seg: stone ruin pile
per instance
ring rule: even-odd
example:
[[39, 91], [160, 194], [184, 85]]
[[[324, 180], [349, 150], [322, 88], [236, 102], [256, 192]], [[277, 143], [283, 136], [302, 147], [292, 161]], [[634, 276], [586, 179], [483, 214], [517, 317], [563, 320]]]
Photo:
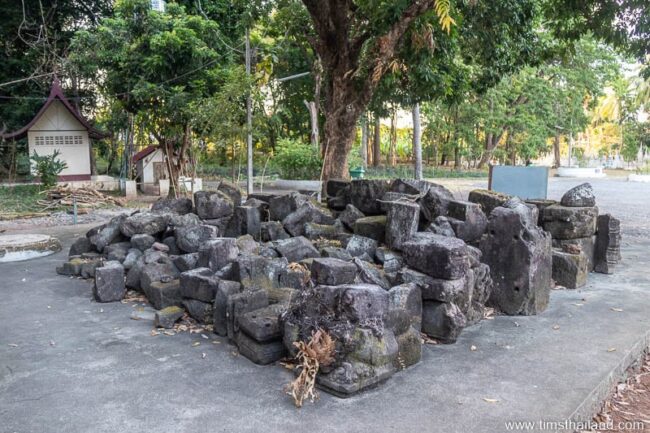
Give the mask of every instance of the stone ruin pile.
[[489, 191], [473, 190], [468, 201], [456, 199], [449, 190], [432, 182], [393, 180], [329, 181], [325, 208], [299, 192], [285, 195], [250, 194], [244, 202], [238, 187], [222, 181], [216, 191], [199, 191], [190, 199], [164, 199], [155, 203], [150, 211], [118, 216], [76, 240], [70, 249], [69, 260], [56, 269], [61, 274], [94, 279], [93, 296], [99, 302], [121, 301], [128, 288], [142, 292], [157, 311], [155, 326], [170, 327], [185, 313], [235, 344], [241, 354], [258, 364], [268, 364], [297, 353], [293, 342], [307, 341], [315, 330], [324, 329], [336, 342], [335, 362], [321, 368], [316, 380], [322, 388], [345, 397], [389, 378], [392, 374], [421, 360], [421, 333], [444, 343], [454, 343], [463, 329], [483, 319], [490, 306], [505, 314], [538, 314], [547, 307], [553, 279], [570, 289], [584, 284], [587, 271], [610, 272], [620, 258], [619, 221], [608, 215], [598, 215], [590, 185], [583, 185], [567, 192], [560, 203], [541, 201], [530, 203]]

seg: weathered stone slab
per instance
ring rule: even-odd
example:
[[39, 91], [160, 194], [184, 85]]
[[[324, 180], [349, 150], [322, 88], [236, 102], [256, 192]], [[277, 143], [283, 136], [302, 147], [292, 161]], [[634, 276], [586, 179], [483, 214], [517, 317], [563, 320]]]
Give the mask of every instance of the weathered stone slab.
[[144, 291], [145, 295], [153, 307], [157, 310], [161, 310], [167, 307], [182, 305], [181, 293], [179, 279], [175, 279], [168, 282], [154, 281]]
[[95, 273], [95, 279], [93, 287], [93, 295], [95, 300], [99, 302], [115, 302], [119, 301], [124, 297], [126, 290], [124, 276], [124, 268], [119, 262], [109, 261], [104, 264], [104, 266], [96, 268]]
[[389, 182], [385, 180], [372, 180], [363, 179], [359, 180], [352, 180], [350, 190], [351, 203], [360, 211], [367, 215], [376, 215], [382, 213], [381, 204], [378, 200], [388, 191], [389, 186]]
[[71, 246], [68, 255], [69, 257], [74, 256], [80, 255], [83, 253], [91, 252], [94, 250], [94, 246], [93, 246], [88, 238], [83, 236], [76, 239]]
[[138, 249], [143, 252], [150, 248], [157, 241], [152, 235], [146, 234], [136, 234], [131, 237], [131, 242], [132, 246]]
[[179, 273], [171, 261], [166, 261], [146, 263], [146, 257], [145, 262], [140, 271], [140, 289], [146, 292], [154, 282], [169, 282], [179, 277]]
[[243, 314], [238, 318], [239, 331], [244, 333], [249, 337], [258, 342], [280, 341], [282, 337], [281, 330], [279, 323], [279, 315], [283, 313], [286, 309], [286, 305], [274, 304], [263, 308], [254, 310]]
[[283, 226], [288, 233], [293, 236], [300, 236], [304, 235], [305, 224], [310, 222], [320, 224], [331, 225], [334, 223], [334, 219], [332, 215], [324, 210], [309, 202], [305, 202], [296, 210], [285, 217], [282, 222]]
[[198, 191], [194, 193], [194, 200], [197, 214], [201, 219], [206, 220], [220, 219], [226, 217], [230, 217], [234, 210], [235, 205], [239, 205], [240, 202], [235, 203], [231, 197], [224, 192], [220, 191]]
[[419, 202], [421, 208], [422, 216], [428, 221], [432, 222], [439, 216], [447, 216], [447, 207], [449, 200], [455, 199], [453, 195], [448, 189], [441, 185], [435, 184], [431, 184], [429, 189]]
[[232, 279], [240, 282], [245, 289], [265, 289], [275, 287], [281, 287], [283, 276], [287, 273], [288, 263], [287, 258], [269, 258], [253, 255], [243, 255], [236, 258], [233, 264], [232, 275]]
[[345, 208], [345, 210], [340, 214], [338, 218], [344, 226], [351, 230], [354, 230], [354, 223], [359, 219], [366, 216], [358, 209], [351, 204], [348, 204]]
[[510, 195], [494, 191], [481, 189], [476, 189], [469, 192], [468, 201], [479, 204], [486, 216], [489, 216], [494, 208], [501, 206], [511, 198]]
[[348, 239], [345, 245], [345, 250], [353, 257], [360, 257], [364, 255], [364, 254], [371, 258], [374, 257], [378, 244], [376, 240], [366, 237], [357, 235], [353, 235], [350, 239]]
[[189, 298], [199, 300], [205, 302], [213, 302], [218, 288], [220, 279], [216, 277], [214, 271], [209, 268], [201, 267], [181, 273], [180, 276], [180, 293], [183, 298]]
[[591, 236], [596, 233], [596, 223], [598, 215], [598, 207], [567, 207], [559, 205], [552, 205], [544, 208], [543, 223], [544, 230], [550, 233], [554, 239], [573, 239]]
[[560, 250], [554, 249], [552, 259], [552, 277], [555, 283], [570, 289], [575, 289], [584, 286], [587, 281], [588, 266], [586, 257], [583, 253], [573, 254]]
[[221, 280], [218, 287], [214, 302], [213, 319], [214, 332], [221, 336], [228, 336], [228, 316], [227, 303], [229, 296], [242, 292], [241, 283], [233, 281]]
[[605, 214], [598, 217], [597, 226], [597, 231], [594, 255], [594, 268], [595, 272], [609, 274], [613, 273], [616, 266], [621, 261], [620, 246], [621, 242], [620, 225], [620, 221], [609, 214]]
[[254, 340], [242, 332], [238, 332], [235, 337], [235, 342], [238, 348], [240, 354], [257, 364], [262, 365], [266, 365], [282, 359], [287, 353], [281, 340], [272, 341], [261, 343]]
[[354, 263], [333, 258], [318, 258], [313, 260], [311, 267], [311, 276], [316, 284], [331, 285], [335, 285], [350, 284], [354, 282], [357, 272], [357, 268]]
[[124, 219], [120, 224], [120, 230], [123, 235], [129, 238], [137, 234], [143, 234], [156, 235], [163, 232], [167, 226], [167, 221], [164, 215], [157, 214], [146, 212], [139, 212]]
[[466, 244], [462, 240], [443, 236], [427, 232], [418, 232], [408, 241], [404, 244], [403, 253], [404, 260], [407, 265], [430, 276], [437, 278], [452, 279], [457, 279], [462, 277], [466, 273], [469, 268], [468, 252]]
[[354, 224], [353, 228], [355, 235], [373, 239], [380, 243], [384, 243], [385, 239], [386, 227], [387, 219], [386, 215], [376, 215], [374, 216], [370, 216], [357, 219]]
[[181, 215], [188, 214], [192, 212], [193, 208], [192, 200], [188, 198], [161, 198], [152, 204], [151, 211], [154, 213], [175, 213]]
[[290, 236], [285, 230], [281, 222], [277, 221], [269, 221], [261, 223], [261, 241], [266, 242], [284, 239], [288, 239]]
[[259, 208], [251, 206], [237, 206], [234, 210], [233, 216], [232, 216], [226, 229], [226, 236], [230, 236], [235, 237], [248, 234], [259, 240], [261, 237], [261, 216]]
[[199, 247], [199, 256], [198, 265], [201, 267], [208, 267], [214, 271], [218, 271], [236, 258], [239, 253], [235, 238], [226, 238], [222, 237], [206, 241]]
[[585, 255], [587, 262], [587, 266], [588, 272], [593, 271], [594, 267], [594, 258], [596, 235], [582, 238], [563, 240], [565, 239], [552, 239], [552, 246], [563, 251], [575, 253], [579, 251]]
[[269, 201], [270, 220], [282, 221], [290, 214], [294, 212], [302, 205], [308, 201], [308, 197], [302, 194], [295, 192], [289, 193], [289, 194], [272, 197]]
[[210, 302], [205, 302], [193, 299], [184, 299], [182, 302], [183, 307], [185, 308], [190, 316], [198, 322], [204, 324], [208, 325], [213, 323], [213, 304]]
[[290, 239], [279, 240], [275, 242], [275, 248], [281, 256], [286, 258], [288, 262], [298, 262], [306, 258], [312, 258], [321, 257], [318, 251], [307, 238], [301, 236], [289, 238]]
[[154, 320], [154, 327], [161, 328], [169, 329], [173, 328], [175, 323], [184, 315], [184, 310], [177, 306], [170, 306], [160, 310], [155, 313]]
[[487, 218], [478, 204], [467, 201], [454, 200], [450, 200], [447, 207], [448, 221], [452, 227], [456, 236], [466, 242], [474, 242], [480, 239], [484, 233], [487, 226]]
[[226, 321], [227, 335], [229, 339], [233, 340], [239, 331], [239, 318], [244, 314], [268, 306], [268, 296], [265, 290], [245, 290], [245, 291], [228, 296], [226, 302]]
[[454, 343], [466, 325], [466, 319], [459, 307], [452, 303], [432, 301], [423, 301], [422, 327], [422, 331], [429, 336], [444, 343]]
[[396, 336], [396, 340], [398, 345], [398, 352], [395, 360], [394, 365], [397, 370], [402, 370], [418, 363], [421, 359], [422, 343], [422, 339], [419, 331], [413, 327], [411, 327], [405, 332]]
[[172, 259], [174, 264], [180, 272], [184, 272], [196, 268], [199, 260], [199, 252], [194, 252], [196, 253], [191, 253], [175, 256]]
[[201, 246], [210, 239], [216, 238], [218, 235], [217, 229], [213, 226], [207, 225], [191, 225], [193, 226], [176, 227], [174, 231], [177, 247], [185, 253], [191, 253], [198, 252]]
[[385, 241], [388, 247], [400, 251], [403, 247], [404, 243], [410, 239], [418, 230], [420, 211], [420, 206], [416, 203], [399, 201], [401, 202], [389, 202], [385, 204], [388, 209], [385, 230]]
[[528, 207], [519, 205], [516, 209], [500, 207], [493, 210], [489, 219], [487, 234], [481, 242], [480, 247], [483, 254], [483, 260], [489, 267], [494, 281], [494, 285], [489, 302], [492, 306], [509, 315], [530, 315], [537, 314], [545, 310], [548, 304], [551, 286], [552, 267], [551, 244], [550, 235], [537, 227], [533, 214], [523, 215]]
[[378, 263], [382, 264], [385, 272], [396, 272], [403, 267], [403, 263], [404, 261], [401, 253], [391, 250], [385, 247], [380, 247], [376, 249], [375, 254]]

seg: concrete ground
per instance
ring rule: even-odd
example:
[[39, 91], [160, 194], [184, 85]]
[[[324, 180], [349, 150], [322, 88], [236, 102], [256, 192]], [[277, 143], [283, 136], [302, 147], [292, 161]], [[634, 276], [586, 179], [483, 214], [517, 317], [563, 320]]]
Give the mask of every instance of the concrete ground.
[[[57, 235], [64, 245], [64, 252], [25, 262], [0, 264], [0, 432], [36, 433], [41, 432], [248, 432], [504, 432], [509, 421], [562, 421], [568, 419], [589, 419], [611, 385], [648, 345], [650, 326], [650, 232], [649, 228], [650, 186], [617, 180], [593, 180], [601, 210], [621, 217], [623, 230], [623, 263], [615, 275], [590, 274], [587, 287], [577, 291], [554, 291], [547, 312], [533, 317], [495, 317], [466, 330], [455, 345], [425, 346], [421, 363], [395, 375], [383, 385], [346, 400], [321, 393], [321, 400], [297, 410], [281, 389], [293, 376], [280, 365], [259, 367], [235, 353], [223, 338], [190, 334], [150, 336], [151, 322], [130, 320], [132, 305], [93, 303], [88, 282], [56, 275], [54, 269], [66, 256], [66, 251], [74, 236], [84, 233], [90, 226], [48, 228], [37, 231]], [[578, 181], [551, 179], [550, 198], [557, 198]], [[484, 181], [449, 181], [450, 187], [459, 193], [485, 185]]]

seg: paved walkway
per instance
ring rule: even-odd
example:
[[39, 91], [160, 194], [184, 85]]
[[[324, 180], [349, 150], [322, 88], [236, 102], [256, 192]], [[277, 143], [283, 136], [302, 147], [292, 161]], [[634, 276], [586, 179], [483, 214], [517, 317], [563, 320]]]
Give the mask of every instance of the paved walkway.
[[[601, 208], [623, 219], [623, 263], [616, 275], [590, 274], [588, 286], [578, 291], [553, 291], [549, 309], [537, 317], [497, 317], [466, 330], [455, 345], [425, 346], [421, 364], [395, 375], [382, 386], [349, 399], [339, 399], [322, 393], [320, 401], [297, 410], [281, 389], [292, 377], [282, 366], [259, 367], [233, 353], [233, 348], [218, 337], [216, 345], [198, 335], [150, 336], [151, 323], [129, 319], [133, 306], [119, 303], [101, 305], [91, 301], [89, 282], [57, 276], [53, 269], [65, 256], [65, 252], [27, 262], [0, 264], [0, 319], [0, 432], [80, 432], [295, 432], [505, 432], [507, 421], [561, 421], [569, 418], [588, 419], [609, 386], [648, 344], [650, 325], [650, 232], [648, 228], [650, 185], [613, 181], [593, 181]], [[88, 227], [43, 229], [60, 237], [65, 251], [76, 233], [83, 233]], [[558, 197], [576, 181], [551, 181], [551, 197]], [[460, 192], [481, 183], [453, 184]]]

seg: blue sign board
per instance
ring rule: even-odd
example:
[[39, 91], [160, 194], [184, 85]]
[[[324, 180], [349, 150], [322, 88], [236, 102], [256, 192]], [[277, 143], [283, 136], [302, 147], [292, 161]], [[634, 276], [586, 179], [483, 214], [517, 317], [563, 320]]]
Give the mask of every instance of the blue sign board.
[[520, 197], [522, 199], [547, 199], [548, 177], [549, 168], [542, 166], [514, 166], [496, 165], [490, 167], [489, 188], [490, 190]]

